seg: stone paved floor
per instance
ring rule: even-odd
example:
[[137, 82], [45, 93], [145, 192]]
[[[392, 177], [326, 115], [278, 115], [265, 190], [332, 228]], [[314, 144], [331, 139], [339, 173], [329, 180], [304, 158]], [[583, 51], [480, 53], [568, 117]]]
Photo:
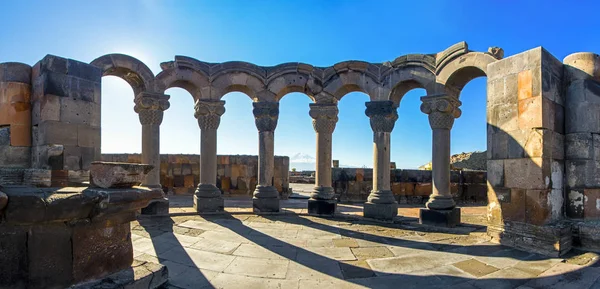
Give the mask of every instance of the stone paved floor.
[[[283, 214], [257, 216], [245, 209], [247, 200], [228, 199], [226, 205], [232, 213], [200, 216], [174, 210], [175, 214], [168, 217], [142, 217], [131, 226], [135, 259], [164, 264], [169, 268], [170, 282], [167, 288], [427, 288], [600, 288], [600, 263], [595, 253], [573, 252], [564, 259], [550, 258], [513, 249], [488, 242], [483, 224], [485, 210], [480, 207], [465, 208], [462, 215], [465, 225], [454, 229], [441, 230], [417, 224], [413, 215], [419, 208], [400, 208], [403, 217], [393, 224], [375, 223], [350, 214], [330, 219], [299, 215], [303, 209], [294, 207], [306, 206], [306, 200], [282, 200], [282, 207], [287, 208]], [[172, 200], [173, 209], [187, 208], [185, 198]]]

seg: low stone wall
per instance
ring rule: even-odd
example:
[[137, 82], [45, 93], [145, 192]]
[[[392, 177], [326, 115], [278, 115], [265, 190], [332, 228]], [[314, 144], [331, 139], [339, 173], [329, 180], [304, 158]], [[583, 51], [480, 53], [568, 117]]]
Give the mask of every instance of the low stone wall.
[[[219, 155], [217, 159], [217, 185], [225, 194], [236, 195], [246, 195], [251, 196], [257, 184], [258, 160], [258, 156], [244, 155]], [[161, 165], [160, 172], [161, 182], [164, 191], [173, 194], [193, 194], [199, 181], [200, 167], [199, 163], [200, 159], [200, 155], [190, 154], [161, 154]], [[275, 156], [274, 185], [280, 193], [282, 198], [286, 198], [288, 194], [289, 182], [289, 158], [284, 156]], [[141, 163], [141, 154], [102, 154], [102, 161]]]
[[[432, 181], [432, 172], [427, 170], [394, 169], [396, 170], [390, 170], [391, 178], [391, 190], [399, 203], [420, 204], [427, 202], [432, 190], [431, 179]], [[373, 169], [353, 168], [333, 168], [332, 174], [333, 184], [336, 194], [341, 202], [365, 202], [372, 188]], [[451, 192], [457, 202], [466, 203], [487, 203], [487, 195], [486, 172], [482, 171], [451, 171]]]

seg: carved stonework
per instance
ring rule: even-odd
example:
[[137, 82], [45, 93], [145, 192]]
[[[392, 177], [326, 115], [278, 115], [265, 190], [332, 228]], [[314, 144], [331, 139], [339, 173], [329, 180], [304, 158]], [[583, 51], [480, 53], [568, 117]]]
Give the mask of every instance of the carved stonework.
[[169, 101], [168, 101], [170, 97], [167, 95], [147, 93], [140, 93], [134, 100], [135, 103], [134, 110], [138, 114], [141, 125], [161, 125], [163, 118], [163, 112], [170, 107]]
[[259, 132], [270, 131], [274, 131], [277, 125], [279, 110], [279, 103], [275, 102], [253, 102], [253, 112], [255, 119], [255, 123]]
[[390, 133], [394, 129], [395, 122], [398, 118], [397, 110], [392, 101], [372, 101], [370, 102], [366, 102], [366, 109], [365, 113], [370, 119], [370, 123], [371, 127], [374, 132], [386, 132]]
[[327, 133], [332, 134], [336, 126], [338, 119], [338, 108], [336, 104], [320, 104], [310, 103], [310, 109], [309, 114], [313, 119], [313, 126], [314, 130], [318, 133]]
[[460, 117], [461, 113], [459, 107], [462, 103], [457, 99], [453, 97], [445, 95], [438, 96], [430, 96], [422, 97], [421, 111], [428, 114], [430, 125], [432, 129], [451, 129], [456, 118]]
[[225, 101], [211, 101], [197, 100], [194, 107], [195, 111], [194, 116], [197, 118], [199, 126], [201, 130], [214, 129], [214, 130], [218, 129], [220, 122], [220, 117], [224, 114], [225, 110]]

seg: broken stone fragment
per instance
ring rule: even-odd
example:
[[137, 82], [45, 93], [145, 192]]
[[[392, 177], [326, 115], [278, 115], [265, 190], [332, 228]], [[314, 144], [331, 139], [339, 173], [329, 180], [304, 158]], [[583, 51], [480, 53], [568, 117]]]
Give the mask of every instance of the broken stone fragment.
[[90, 169], [90, 181], [91, 187], [112, 188], [121, 188], [139, 186], [145, 178], [148, 172], [152, 170], [153, 166], [145, 164], [124, 163], [112, 162], [92, 162]]
[[8, 202], [8, 197], [5, 193], [1, 192], [0, 193], [0, 211], [2, 211], [6, 206]]

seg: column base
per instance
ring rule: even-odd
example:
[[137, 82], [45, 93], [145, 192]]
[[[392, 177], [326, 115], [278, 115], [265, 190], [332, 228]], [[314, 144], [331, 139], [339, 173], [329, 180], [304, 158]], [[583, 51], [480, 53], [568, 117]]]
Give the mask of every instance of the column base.
[[398, 203], [378, 204], [380, 203], [365, 202], [363, 209], [363, 217], [369, 218], [388, 221], [392, 221], [397, 216], [398, 212]]
[[420, 209], [419, 218], [419, 223], [422, 224], [452, 228], [460, 224], [461, 220], [461, 212], [460, 208], [455, 208], [448, 210], [435, 210], [423, 208]]
[[280, 210], [279, 194], [276, 188], [272, 186], [262, 186], [260, 185], [256, 187], [253, 196], [253, 211], [256, 213], [260, 213], [279, 212]]
[[164, 199], [159, 199], [151, 201], [147, 207], [141, 209], [141, 214], [144, 215], [157, 215], [162, 216], [169, 215], [169, 200], [166, 198], [162, 198]]
[[335, 214], [337, 205], [335, 200], [308, 199], [308, 214], [311, 215], [323, 215], [332, 216]]
[[224, 199], [221, 197], [211, 198], [207, 198], [199, 197], [196, 195], [194, 195], [194, 209], [199, 213], [208, 213], [223, 212], [224, 210]]
[[273, 213], [280, 212], [280, 203], [278, 198], [253, 198], [253, 212], [256, 213]]

